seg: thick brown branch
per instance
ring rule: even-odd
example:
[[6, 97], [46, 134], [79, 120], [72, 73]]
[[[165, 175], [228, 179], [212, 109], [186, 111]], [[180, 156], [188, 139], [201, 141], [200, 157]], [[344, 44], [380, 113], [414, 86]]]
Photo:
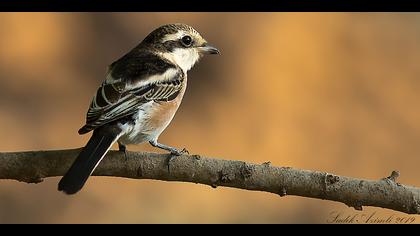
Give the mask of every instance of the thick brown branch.
[[[138, 179], [151, 179], [169, 181], [179, 181], [206, 184], [213, 187], [222, 186], [251, 190], [271, 192], [281, 196], [292, 195], [336, 201], [341, 202], [360, 210], [365, 206], [372, 206], [381, 207], [412, 214], [420, 214], [420, 189], [395, 183], [399, 172], [393, 172], [389, 177], [378, 180], [367, 180], [341, 176], [315, 171], [302, 170], [286, 167], [272, 167], [270, 163], [254, 164], [238, 161], [226, 160], [202, 157], [197, 155], [187, 155], [174, 157], [168, 166], [169, 155], [165, 154], [127, 152], [127, 158], [123, 153], [116, 151], [110, 151], [93, 174], [99, 176], [111, 176]], [[5, 153], [0, 153], [0, 179], [11, 179], [31, 183], [41, 182], [43, 178], [63, 175], [69, 167], [81, 149], [72, 150], [40, 151]]]

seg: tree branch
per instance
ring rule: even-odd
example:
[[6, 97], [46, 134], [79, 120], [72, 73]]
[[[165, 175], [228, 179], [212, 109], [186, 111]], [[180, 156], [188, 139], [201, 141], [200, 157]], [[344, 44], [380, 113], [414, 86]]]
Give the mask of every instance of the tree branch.
[[[358, 210], [362, 210], [362, 206], [375, 206], [412, 214], [420, 214], [420, 189], [395, 182], [400, 173], [394, 171], [389, 177], [378, 180], [367, 180], [335, 175], [323, 172], [303, 170], [286, 167], [272, 167], [269, 162], [260, 165], [237, 161], [208, 158], [195, 155], [185, 155], [172, 158], [168, 166], [170, 154], [127, 152], [127, 156], [117, 151], [110, 151], [92, 175], [99, 176], [111, 176], [138, 179], [151, 179], [167, 181], [179, 181], [205, 184], [214, 187], [223, 186], [249, 190], [271, 192], [281, 196], [292, 195], [336, 201], [344, 203]], [[11, 179], [29, 183], [38, 183], [47, 177], [62, 176], [70, 166], [81, 149], [71, 149], [73, 150], [40, 151], [0, 153], [0, 179]]]

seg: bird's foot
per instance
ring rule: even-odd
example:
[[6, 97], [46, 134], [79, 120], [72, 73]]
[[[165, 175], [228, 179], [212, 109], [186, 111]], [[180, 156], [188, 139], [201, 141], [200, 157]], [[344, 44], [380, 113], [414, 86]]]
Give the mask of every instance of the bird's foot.
[[168, 158], [167, 163], [168, 172], [170, 172], [170, 164], [173, 159], [178, 156], [184, 155], [185, 154], [189, 154], [188, 150], [185, 148], [184, 148], [181, 150], [175, 149], [177, 148], [172, 148], [172, 150], [170, 150], [170, 154]]
[[119, 151], [124, 153], [125, 159], [127, 159], [127, 149], [125, 145], [118, 143]]
[[157, 140], [154, 140], [149, 142], [153, 147], [157, 147], [164, 150], [169, 151], [172, 155], [179, 156], [187, 153], [187, 154], [189, 153], [187, 149], [183, 148], [182, 150], [177, 150], [179, 149], [166, 145], [162, 144], [157, 142]]
[[170, 169], [170, 163], [174, 157], [175, 158], [176, 156], [180, 156], [184, 154], [189, 154], [188, 150], [185, 148], [184, 147], [181, 151], [176, 148], [162, 144], [157, 142], [157, 140], [154, 140], [149, 142], [152, 146], [157, 147], [170, 152], [170, 154], [167, 160], [167, 163], [168, 173]]
[[185, 148], [184, 148], [181, 150], [180, 150], [173, 148], [173, 150], [171, 150], [171, 154], [176, 156], [180, 156], [184, 154], [189, 154], [189, 151]]

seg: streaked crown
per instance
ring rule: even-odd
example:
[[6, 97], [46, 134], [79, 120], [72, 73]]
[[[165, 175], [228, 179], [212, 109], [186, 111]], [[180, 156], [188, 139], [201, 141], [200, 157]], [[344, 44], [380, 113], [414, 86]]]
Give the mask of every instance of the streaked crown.
[[161, 26], [153, 31], [143, 40], [142, 44], [145, 46], [152, 47], [160, 51], [165, 52], [170, 52], [177, 48], [188, 48], [202, 46], [206, 44], [207, 42], [194, 28], [188, 25], [179, 23], [169, 24]]

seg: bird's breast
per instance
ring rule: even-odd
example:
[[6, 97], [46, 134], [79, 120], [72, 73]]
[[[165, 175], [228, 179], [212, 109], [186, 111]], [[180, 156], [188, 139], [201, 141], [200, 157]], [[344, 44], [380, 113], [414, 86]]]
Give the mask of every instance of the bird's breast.
[[184, 85], [176, 98], [170, 101], [162, 101], [158, 102], [154, 101], [151, 101], [142, 105], [138, 112], [134, 115], [135, 121], [131, 128], [127, 132], [124, 136], [121, 137], [120, 142], [124, 144], [133, 144], [140, 143], [157, 139], [158, 137], [169, 124], [173, 118], [181, 103], [183, 96], [185, 92], [187, 83], [185, 78]]

